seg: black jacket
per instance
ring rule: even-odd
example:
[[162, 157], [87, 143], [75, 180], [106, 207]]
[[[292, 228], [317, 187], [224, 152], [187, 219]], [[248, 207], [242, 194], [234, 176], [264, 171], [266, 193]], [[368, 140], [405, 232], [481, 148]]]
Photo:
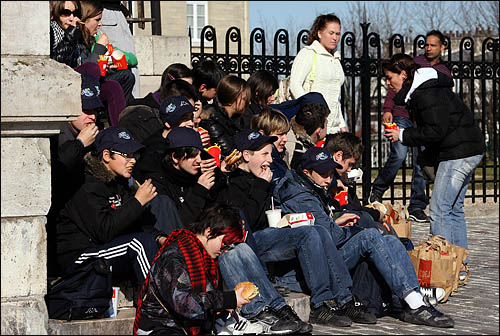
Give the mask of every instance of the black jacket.
[[229, 174], [227, 188], [219, 193], [217, 201], [229, 204], [243, 210], [246, 219], [252, 231], [255, 232], [268, 227], [267, 219], [265, 211], [271, 209], [271, 184], [265, 180], [257, 177], [251, 173], [244, 171], [240, 169], [236, 169], [235, 171]]
[[234, 116], [231, 120], [224, 108], [216, 108], [209, 118], [201, 120], [201, 121], [199, 126], [207, 130], [210, 135], [211, 144], [218, 144], [221, 148], [221, 153], [222, 157], [229, 155], [235, 148], [235, 144], [234, 137], [243, 130], [243, 119], [239, 116]]
[[86, 168], [85, 181], [83, 185], [67, 203], [60, 213], [56, 229], [57, 235], [57, 249], [58, 261], [63, 270], [67, 269], [75, 259], [89, 247], [106, 243], [121, 235], [143, 231], [145, 225], [142, 221], [143, 207], [128, 187], [126, 178], [115, 178], [99, 160], [93, 157], [89, 153], [85, 157]]
[[251, 120], [252, 119], [254, 115], [258, 115], [262, 110], [263, 108], [254, 101], [251, 101], [251, 102], [246, 109], [241, 117], [243, 122], [242, 121], [242, 125], [243, 129], [248, 129], [250, 128]]
[[[425, 81], [411, 94], [408, 106], [411, 118], [415, 121], [417, 127], [404, 129], [402, 143], [407, 146], [424, 146], [435, 152], [438, 162], [464, 158], [484, 153], [485, 149], [484, 137], [474, 118], [473, 114], [456, 93], [452, 92], [453, 80], [449, 77], [437, 71], [438, 78]], [[410, 90], [410, 85], [405, 85], [394, 98], [395, 103], [399, 105], [404, 104], [404, 100]]]
[[73, 68], [79, 65], [78, 62], [80, 50], [78, 42], [81, 38], [81, 32], [78, 28], [71, 26], [64, 30], [54, 19], [50, 24], [50, 58], [55, 60], [58, 62], [63, 63]]

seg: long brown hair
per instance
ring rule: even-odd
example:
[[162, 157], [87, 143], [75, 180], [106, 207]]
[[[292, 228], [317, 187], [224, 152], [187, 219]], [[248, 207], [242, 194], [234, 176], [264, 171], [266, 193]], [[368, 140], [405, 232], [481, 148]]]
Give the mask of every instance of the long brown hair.
[[95, 17], [102, 13], [103, 7], [100, 2], [87, 0], [88, 1], [80, 1], [81, 9], [81, 18], [80, 27], [84, 41], [88, 49], [91, 50], [92, 46], [95, 42], [93, 37], [85, 26], [85, 22], [87, 19]]
[[235, 102], [242, 93], [246, 91], [247, 95], [247, 99], [246, 103], [248, 104], [251, 95], [249, 86], [247, 82], [243, 79], [239, 77], [232, 75], [225, 75], [219, 82], [217, 86], [217, 97], [222, 106], [230, 105]]
[[334, 14], [330, 13], [330, 14], [319, 15], [315, 20], [310, 28], [307, 43], [307, 45], [311, 45], [315, 40], [319, 40], [318, 34], [318, 30], [319, 31], [325, 28], [327, 24], [331, 22], [335, 22], [341, 25], [341, 22], [339, 18]]

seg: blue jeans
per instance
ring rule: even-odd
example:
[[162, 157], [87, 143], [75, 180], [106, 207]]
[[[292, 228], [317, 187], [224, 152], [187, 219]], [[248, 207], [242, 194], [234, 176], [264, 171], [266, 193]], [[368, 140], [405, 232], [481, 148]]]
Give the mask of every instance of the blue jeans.
[[369, 228], [358, 233], [348, 240], [340, 249], [343, 254], [343, 260], [349, 269], [353, 269], [358, 263], [361, 257], [365, 257], [372, 261], [395, 295], [402, 299], [413, 290], [419, 290], [419, 285], [414, 268], [404, 245], [400, 242], [399, 238], [393, 235], [381, 235], [377, 229]]
[[246, 318], [252, 318], [257, 315], [267, 306], [277, 310], [283, 307], [286, 303], [283, 297], [281, 297], [267, 277], [259, 259], [251, 248], [245, 243], [241, 243], [231, 250], [219, 256], [218, 262], [221, 273], [225, 283], [228, 289], [233, 289], [240, 281], [252, 281], [259, 289], [259, 295], [252, 300], [250, 304], [244, 305], [241, 309], [242, 316]]
[[468, 185], [475, 168], [477, 167], [485, 154], [481, 154], [465, 158], [440, 162], [437, 171], [432, 192], [430, 207], [430, 232], [434, 235], [442, 235], [451, 243], [468, 249], [467, 240], [466, 222], [463, 210], [464, 201]]
[[[406, 158], [408, 151], [408, 147], [402, 144], [398, 140], [398, 142], [391, 143], [391, 149], [386, 163], [379, 173], [379, 174], [372, 184], [372, 192], [382, 195], [393, 183], [396, 176], [403, 162]], [[428, 203], [428, 199], [425, 193], [426, 181], [423, 177], [421, 167], [416, 163], [417, 155], [417, 148], [413, 146], [413, 167], [414, 165], [411, 188], [410, 202], [407, 210], [411, 212], [417, 209], [425, 209]], [[392, 121], [402, 128], [414, 127], [411, 120], [405, 117], [399, 116], [395, 116]]]
[[353, 299], [351, 291], [352, 285], [352, 280], [343, 259], [342, 255], [337, 249], [327, 229], [318, 225], [293, 228], [268, 228], [255, 232], [254, 235], [262, 260], [268, 262], [288, 260], [298, 257], [301, 268], [307, 285], [311, 292], [311, 306], [316, 309], [326, 300], [335, 299], [339, 307]]

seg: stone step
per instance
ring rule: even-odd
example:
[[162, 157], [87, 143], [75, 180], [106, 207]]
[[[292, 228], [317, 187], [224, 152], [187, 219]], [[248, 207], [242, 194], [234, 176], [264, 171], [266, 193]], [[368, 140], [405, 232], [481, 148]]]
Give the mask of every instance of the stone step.
[[[125, 308], [119, 308], [117, 316], [113, 318], [107, 318], [91, 320], [69, 321], [65, 321], [49, 319], [48, 335], [131, 335], [135, 317], [136, 309], [132, 307]], [[285, 298], [287, 304], [291, 306], [303, 321], [308, 321], [310, 309], [309, 302], [309, 296], [301, 293], [291, 292]]]

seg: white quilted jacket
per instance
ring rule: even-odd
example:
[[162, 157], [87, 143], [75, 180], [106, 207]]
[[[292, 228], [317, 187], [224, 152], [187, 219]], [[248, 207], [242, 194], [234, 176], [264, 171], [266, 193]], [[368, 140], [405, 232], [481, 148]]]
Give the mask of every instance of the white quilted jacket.
[[[327, 123], [327, 134], [331, 134], [336, 133], [346, 126], [341, 110], [339, 99], [340, 99], [341, 87], [345, 79], [343, 70], [340, 61], [340, 54], [337, 50], [332, 56], [318, 41], [314, 41], [312, 44], [301, 49], [294, 60], [291, 71], [290, 80], [290, 90], [293, 97], [295, 99], [309, 92], [318, 92], [322, 94], [326, 101], [330, 110], [330, 114]], [[317, 53], [316, 74], [311, 89], [310, 77], [314, 54]]]

